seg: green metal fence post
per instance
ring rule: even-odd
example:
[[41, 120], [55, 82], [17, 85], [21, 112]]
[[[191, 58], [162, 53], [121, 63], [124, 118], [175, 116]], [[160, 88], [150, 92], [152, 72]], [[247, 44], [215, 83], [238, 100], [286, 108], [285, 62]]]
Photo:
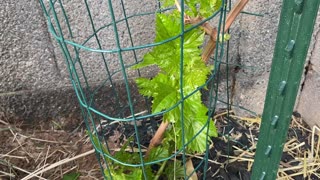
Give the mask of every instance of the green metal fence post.
[[311, 38], [316, 17], [319, 6], [320, 0], [284, 0], [283, 2], [278, 31], [269, 81], [264, 109], [261, 127], [253, 169], [252, 178], [254, 180], [271, 180], [276, 179], [278, 168], [282, 153], [288, 129], [303, 71], [306, 57]]

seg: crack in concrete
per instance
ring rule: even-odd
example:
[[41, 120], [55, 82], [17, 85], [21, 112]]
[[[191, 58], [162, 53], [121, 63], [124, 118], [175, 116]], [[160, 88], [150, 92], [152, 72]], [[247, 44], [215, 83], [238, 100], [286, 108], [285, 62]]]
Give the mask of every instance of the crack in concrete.
[[236, 57], [235, 62], [235, 68], [234, 66], [231, 78], [231, 85], [230, 90], [231, 88], [230, 97], [230, 103], [232, 106], [234, 102], [234, 98], [236, 93], [237, 73], [242, 69], [241, 66], [241, 56], [240, 52], [241, 42], [242, 32], [241, 34], [242, 24], [242, 15], [239, 20], [239, 28], [240, 32], [239, 33], [239, 37], [237, 43]]
[[240, 53], [237, 53], [236, 56], [236, 65], [233, 69], [233, 72], [231, 78], [231, 91], [230, 104], [233, 105], [234, 97], [236, 93], [236, 85], [237, 79], [236, 75], [241, 69], [241, 57]]

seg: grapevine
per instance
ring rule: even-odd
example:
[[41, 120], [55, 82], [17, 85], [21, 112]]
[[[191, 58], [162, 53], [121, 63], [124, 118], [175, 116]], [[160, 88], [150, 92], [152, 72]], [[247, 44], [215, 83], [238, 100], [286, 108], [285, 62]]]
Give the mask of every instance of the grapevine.
[[[136, 79], [140, 94], [152, 98], [152, 113], [158, 113], [168, 109], [173, 108], [163, 114], [163, 121], [154, 137], [151, 141], [146, 154], [147, 160], [152, 161], [159, 159], [159, 156], [154, 156], [155, 152], [167, 150], [165, 154], [167, 157], [176, 150], [184, 147], [184, 142], [190, 143], [185, 148], [186, 152], [191, 153], [204, 153], [210, 140], [207, 136], [217, 136], [217, 132], [213, 123], [207, 115], [208, 109], [201, 101], [201, 94], [198, 88], [204, 85], [211, 72], [213, 67], [206, 65], [201, 56], [202, 52], [202, 48], [205, 38], [205, 30], [200, 26], [183, 33], [181, 31], [182, 22], [185, 29], [190, 29], [196, 23], [210, 16], [221, 7], [221, 0], [214, 1], [198, 0], [185, 1], [187, 8], [183, 17], [181, 14], [181, 8], [179, 2], [172, 0], [167, 0], [163, 1], [163, 6], [171, 6], [175, 5], [177, 9], [168, 13], [160, 13], [156, 14], [156, 32], [155, 43], [160, 43], [174, 37], [178, 37], [183, 34], [183, 53], [181, 53], [182, 41], [178, 38], [154, 47], [151, 52], [145, 54], [143, 61], [133, 68], [143, 68], [148, 66], [155, 65], [159, 68], [159, 73], [151, 79], [145, 78], [140, 78]], [[182, 99], [181, 90], [187, 95], [192, 94], [188, 98]], [[181, 56], [183, 54], [183, 68], [181, 71]], [[184, 101], [182, 107], [180, 101]], [[180, 112], [183, 107], [183, 114]], [[164, 164], [168, 163], [165, 160]], [[182, 125], [182, 118], [184, 128]], [[182, 163], [175, 163], [180, 165]]]
[[[142, 62], [134, 67], [141, 68], [152, 65], [156, 65], [159, 69], [159, 73], [151, 79], [145, 78], [140, 78], [136, 79], [140, 94], [148, 97], [152, 97], [152, 113], [158, 113], [171, 107], [176, 106], [175, 108], [163, 114], [163, 123], [166, 128], [169, 123], [176, 124], [167, 130], [167, 134], [173, 134], [173, 130], [178, 134], [182, 133], [181, 120], [181, 105], [175, 106], [182, 101], [181, 96], [181, 85], [184, 94], [191, 94], [205, 83], [207, 78], [211, 74], [212, 67], [206, 65], [206, 63], [201, 59], [202, 49], [200, 48], [204, 43], [205, 31], [199, 27], [184, 33], [183, 56], [183, 70], [180, 69], [181, 49], [181, 40], [178, 38], [153, 48], [153, 50], [145, 55]], [[206, 114], [208, 111], [207, 107], [202, 103], [200, 90], [193, 94], [184, 100], [184, 111], [183, 116], [184, 122], [185, 134], [176, 137], [170, 136], [164, 137], [169, 141], [174, 141], [179, 149], [183, 146], [182, 142], [187, 142], [191, 141], [190, 145], [186, 147], [186, 151], [190, 153], [200, 152], [201, 153], [206, 150], [206, 144], [207, 128], [202, 129], [207, 125], [208, 117]], [[179, 8], [169, 13], [161, 13], [156, 14], [156, 32], [155, 43], [159, 43], [173, 37], [178, 36], [181, 32], [181, 19], [180, 6], [174, 0], [165, 0], [164, 5], [170, 6], [175, 5]], [[188, 8], [185, 12], [186, 16], [189, 20], [201, 17], [206, 18], [219, 8], [218, 2], [222, 1], [211, 1], [211, 5], [206, 1], [191, 0], [185, 1]], [[209, 136], [216, 136], [217, 134], [213, 121], [209, 121]], [[148, 151], [161, 143], [162, 137], [155, 142], [151, 141]], [[191, 28], [193, 25], [185, 23], [185, 29]], [[183, 71], [182, 82], [180, 81], [181, 74]], [[207, 10], [210, 6], [210, 11]]]
[[[155, 16], [155, 43], [160, 45], [155, 46], [152, 50], [144, 55], [143, 61], [132, 67], [134, 70], [151, 66], [156, 66], [159, 70], [158, 74], [152, 78], [145, 78], [141, 77], [136, 79], [136, 83], [140, 94], [152, 99], [152, 113], [163, 113], [163, 120], [154, 136], [151, 140], [144, 158], [145, 162], [153, 162], [167, 158], [180, 149], [184, 149], [188, 153], [204, 153], [211, 142], [209, 137], [217, 136], [217, 130], [212, 120], [207, 116], [208, 108], [202, 103], [200, 90], [206, 82], [214, 67], [206, 64], [214, 50], [217, 40], [229, 40], [229, 35], [222, 37], [217, 37], [218, 32], [216, 28], [211, 27], [209, 23], [202, 21], [208, 18], [222, 7], [222, 0], [184, 0], [184, 13], [182, 14], [181, 6], [178, 0], [161, 0], [162, 7], [170, 7], [175, 6], [175, 9], [164, 13], [157, 13]], [[151, 166], [137, 167], [130, 167], [122, 165], [118, 163], [108, 163], [109, 173], [116, 179], [158, 179], [163, 176], [166, 179], [180, 179], [185, 177], [186, 172], [181, 161], [174, 159], [174, 161], [163, 161], [158, 163], [160, 166], [158, 172], [153, 172]], [[132, 164], [140, 164], [139, 153], [126, 153], [127, 143], [119, 151], [112, 155], [120, 161], [128, 161]], [[238, 4], [233, 8], [227, 17], [225, 26], [221, 31], [226, 33], [231, 24], [249, 0], [239, 0]], [[95, 147], [107, 154], [110, 155], [105, 146], [99, 146], [97, 137], [93, 136], [93, 140]], [[209, 41], [205, 44], [205, 35], [209, 35]], [[194, 27], [197, 23], [202, 25]]]

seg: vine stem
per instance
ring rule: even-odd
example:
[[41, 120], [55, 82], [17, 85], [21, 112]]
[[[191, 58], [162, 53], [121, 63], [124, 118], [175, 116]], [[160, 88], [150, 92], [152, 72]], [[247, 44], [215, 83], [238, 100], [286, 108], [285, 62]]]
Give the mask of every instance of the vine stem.
[[160, 177], [165, 167], [168, 160], [165, 160], [162, 164], [155, 177], [154, 180], [158, 180]]
[[[205, 63], [207, 63], [216, 46], [217, 36], [217, 29], [213, 27], [207, 22], [206, 22], [201, 25], [201, 26], [204, 30], [210, 37], [209, 41], [205, 47], [202, 54], [202, 58]], [[226, 19], [225, 27], [221, 30], [225, 33], [226, 33], [232, 24], [248, 2], [250, 1], [248, 0], [239, 0], [236, 5], [232, 8]], [[203, 21], [203, 17], [197, 16], [199, 17], [193, 18], [192, 18], [185, 14], [184, 16], [186, 25], [187, 24], [197, 24]], [[175, 7], [176, 5], [178, 11], [181, 12], [181, 7], [178, 1], [179, 0], [175, 0]]]
[[150, 143], [147, 150], [145, 157], [146, 158], [148, 158], [149, 155], [151, 150], [155, 147], [159, 146], [162, 142], [163, 136], [165, 131], [169, 124], [169, 121], [165, 121], [163, 120], [156, 132], [155, 134], [150, 141]]
[[176, 6], [178, 11], [181, 12], [181, 7], [178, 1], [179, 0], [175, 0], [175, 6]]
[[[203, 51], [202, 57], [203, 61], [207, 63], [216, 46], [217, 36], [217, 29], [215, 28], [213, 28], [207, 25], [207, 29], [205, 28], [203, 29], [207, 32], [206, 33], [210, 35], [210, 39]], [[248, 0], [239, 0], [236, 5], [232, 8], [230, 12], [227, 16], [225, 25], [221, 31], [222, 31], [225, 33], [226, 33], [232, 24], [248, 2], [250, 1]], [[207, 23], [205, 23], [201, 26], [203, 26]]]

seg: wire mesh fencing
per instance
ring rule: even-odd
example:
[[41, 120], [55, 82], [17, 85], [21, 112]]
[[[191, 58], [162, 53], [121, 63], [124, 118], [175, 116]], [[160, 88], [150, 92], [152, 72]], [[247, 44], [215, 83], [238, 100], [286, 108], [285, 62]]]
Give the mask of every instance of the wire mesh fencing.
[[[229, 163], [235, 162], [237, 158], [232, 159], [234, 154], [252, 154], [256, 146], [256, 139], [247, 137], [247, 134], [258, 134], [257, 130], [246, 129], [247, 125], [236, 125], [243, 128], [232, 128], [237, 118], [252, 123], [259, 123], [260, 119], [255, 113], [240, 107], [257, 118], [241, 119], [233, 114], [230, 94], [232, 83], [230, 69], [240, 66], [229, 60], [229, 27], [249, 0], [241, 0], [231, 8], [231, 1], [218, 0], [214, 1], [195, 0], [185, 1], [168, 0], [156, 1], [113, 1], [85, 1], [39, 0], [47, 19], [49, 30], [59, 47], [69, 73], [72, 85], [78, 98], [88, 135], [94, 147], [104, 178], [109, 179], [184, 179], [211, 178], [215, 176], [223, 176], [224, 170], [219, 167], [230, 168]], [[243, 172], [240, 167], [237, 171], [240, 176], [249, 178], [250, 174]], [[218, 147], [222, 146], [219, 150], [219, 159], [212, 146]], [[253, 162], [248, 161], [247, 165], [250, 170]], [[217, 141], [216, 136], [221, 137], [225, 141]], [[222, 121], [215, 127], [218, 117]], [[237, 148], [235, 153], [233, 145]], [[233, 137], [232, 132], [237, 132]]]

